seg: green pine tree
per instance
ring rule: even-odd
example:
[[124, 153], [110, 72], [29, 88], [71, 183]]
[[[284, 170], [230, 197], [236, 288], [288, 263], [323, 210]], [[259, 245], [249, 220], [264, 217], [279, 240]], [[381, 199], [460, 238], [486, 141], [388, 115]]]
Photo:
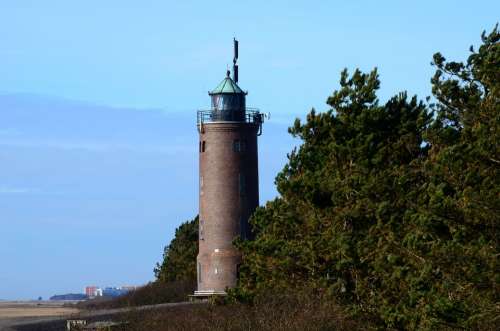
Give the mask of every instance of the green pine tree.
[[234, 293], [251, 297], [272, 289], [288, 290], [312, 287], [333, 297], [352, 311], [369, 315], [382, 326], [403, 329], [469, 328], [492, 327], [499, 316], [500, 275], [498, 271], [500, 203], [499, 104], [500, 53], [498, 28], [490, 34], [483, 34], [483, 43], [477, 52], [473, 51], [466, 64], [446, 61], [439, 53], [433, 57], [437, 70], [432, 80], [435, 103], [430, 110], [421, 102], [401, 92], [382, 105], [376, 96], [380, 83], [376, 70], [366, 75], [357, 70], [350, 77], [346, 70], [341, 75], [340, 88], [327, 99], [330, 110], [324, 113], [309, 112], [305, 124], [298, 120], [288, 131], [303, 143], [289, 154], [289, 161], [275, 179], [280, 196], [256, 211], [252, 219], [256, 240], [237, 243], [243, 253], [240, 284]]
[[[375, 94], [380, 84], [376, 70], [366, 75], [357, 70], [350, 78], [345, 70], [340, 79], [341, 88], [326, 100], [332, 109], [325, 113], [310, 112], [304, 125], [297, 119], [290, 132], [304, 143], [289, 155], [289, 162], [275, 180], [281, 196], [256, 212], [252, 221], [257, 234], [255, 241], [240, 243], [244, 256], [242, 290], [253, 291], [270, 287], [284, 288], [310, 286], [326, 291], [355, 310], [370, 312], [378, 310], [388, 325], [401, 326], [405, 315], [404, 307], [413, 299], [408, 295], [401, 297], [412, 280], [408, 272], [420, 262], [402, 243], [405, 231], [408, 210], [414, 202], [411, 193], [413, 187], [420, 185], [422, 178], [418, 175], [420, 159], [427, 155], [428, 149], [423, 143], [423, 135], [432, 119], [423, 103], [400, 93], [381, 106]], [[391, 283], [386, 279], [399, 279]]]
[[196, 281], [196, 257], [198, 253], [198, 215], [193, 220], [187, 221], [182, 224], [176, 229], [174, 238], [164, 250], [162, 263], [157, 263], [156, 267], [154, 271], [157, 281], [163, 282], [178, 281]]

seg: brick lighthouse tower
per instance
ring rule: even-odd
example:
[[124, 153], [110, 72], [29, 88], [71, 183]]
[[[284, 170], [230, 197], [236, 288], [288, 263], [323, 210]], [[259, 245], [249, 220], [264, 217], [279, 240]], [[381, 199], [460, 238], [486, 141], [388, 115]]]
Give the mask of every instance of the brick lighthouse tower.
[[232, 244], [233, 240], [238, 237], [245, 239], [250, 236], [248, 219], [259, 204], [258, 175], [258, 157], [257, 138], [262, 132], [263, 116], [258, 109], [246, 108], [246, 93], [238, 85], [238, 41], [234, 40], [233, 75], [231, 79], [229, 69], [223, 81], [209, 94], [211, 98], [211, 109], [197, 112], [197, 126], [199, 133], [199, 253], [197, 257], [197, 290], [194, 296], [205, 296], [226, 293], [225, 289], [236, 286], [241, 255]]

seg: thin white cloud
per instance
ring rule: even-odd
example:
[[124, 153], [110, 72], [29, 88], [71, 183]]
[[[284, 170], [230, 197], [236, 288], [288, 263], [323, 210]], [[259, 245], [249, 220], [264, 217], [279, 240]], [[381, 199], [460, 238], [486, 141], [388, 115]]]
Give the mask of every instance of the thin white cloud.
[[0, 141], [0, 146], [27, 148], [42, 148], [57, 149], [65, 151], [107, 152], [116, 151], [147, 153], [175, 154], [182, 153], [192, 153], [194, 147], [191, 145], [182, 144], [168, 145], [133, 144], [110, 143], [100, 142], [77, 142], [48, 141], [38, 140], [34, 141], [28, 140], [23, 140], [21, 141]]
[[30, 188], [14, 187], [0, 186], [0, 194], [30, 194], [42, 192], [38, 189], [36, 188]]

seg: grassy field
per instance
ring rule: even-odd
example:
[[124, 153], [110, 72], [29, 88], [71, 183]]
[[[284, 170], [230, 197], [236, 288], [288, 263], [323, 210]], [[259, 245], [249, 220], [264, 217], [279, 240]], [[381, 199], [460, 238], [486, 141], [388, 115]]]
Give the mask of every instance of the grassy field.
[[78, 313], [79, 310], [71, 306], [66, 302], [40, 301], [0, 301], [0, 330], [13, 330], [10, 328], [21, 323], [28, 323], [40, 321], [54, 317], [58, 317], [69, 316]]
[[56, 316], [72, 314], [78, 312], [78, 309], [69, 307], [66, 302], [48, 302], [44, 301], [40, 302], [36, 301], [30, 302], [16, 302], [2, 301], [0, 304], [0, 319], [22, 318], [29, 317], [35, 317]]

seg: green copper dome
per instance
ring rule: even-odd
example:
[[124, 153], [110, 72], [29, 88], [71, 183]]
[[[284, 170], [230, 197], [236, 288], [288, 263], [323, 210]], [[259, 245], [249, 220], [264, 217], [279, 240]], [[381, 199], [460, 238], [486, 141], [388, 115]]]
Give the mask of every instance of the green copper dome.
[[215, 89], [208, 93], [211, 95], [216, 94], [246, 94], [231, 78], [228, 74]]

